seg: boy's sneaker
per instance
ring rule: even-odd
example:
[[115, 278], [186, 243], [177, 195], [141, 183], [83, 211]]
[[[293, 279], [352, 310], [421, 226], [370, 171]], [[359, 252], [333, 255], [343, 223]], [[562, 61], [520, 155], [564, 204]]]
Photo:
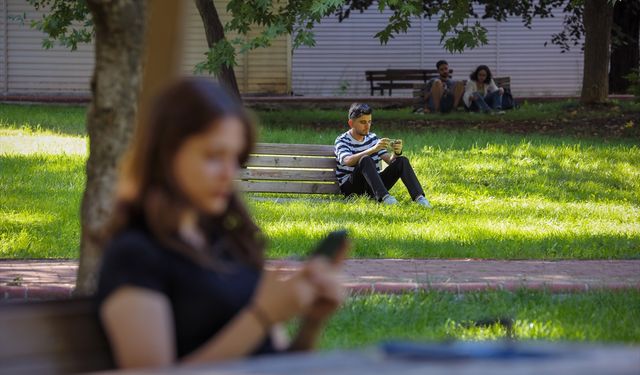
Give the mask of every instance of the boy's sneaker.
[[393, 205], [398, 204], [398, 202], [396, 198], [389, 194], [385, 196], [381, 202], [382, 203], [388, 205]]
[[430, 203], [424, 196], [419, 196], [415, 201], [417, 204], [423, 206], [427, 208], [432, 208], [431, 204]]

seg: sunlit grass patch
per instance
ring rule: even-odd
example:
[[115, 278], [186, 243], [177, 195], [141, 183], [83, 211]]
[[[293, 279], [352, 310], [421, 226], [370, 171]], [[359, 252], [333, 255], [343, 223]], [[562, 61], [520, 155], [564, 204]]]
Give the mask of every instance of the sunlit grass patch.
[[64, 134], [74, 136], [81, 136], [86, 135], [85, 124], [86, 106], [52, 105], [28, 105], [0, 104], [0, 128], [19, 130], [33, 133], [48, 132], [56, 134]]
[[375, 344], [385, 340], [398, 339], [427, 341], [456, 340], [494, 340], [503, 339], [507, 333], [505, 327], [498, 324], [479, 326], [476, 322], [504, 319], [513, 321], [513, 333], [517, 340], [572, 341], [590, 341], [640, 343], [640, 325], [636, 324], [640, 316], [640, 292], [636, 290], [620, 292], [595, 292], [575, 294], [552, 294], [551, 293], [524, 291], [514, 293], [506, 292], [491, 292], [458, 294], [443, 292], [427, 292], [398, 295], [370, 295], [350, 298], [330, 323], [322, 339], [321, 346], [325, 349], [362, 347]]
[[81, 194], [84, 187], [84, 169], [85, 157], [72, 155], [1, 155], [0, 160], [0, 189], [2, 193], [0, 197], [0, 258], [74, 258], [78, 257], [79, 239], [79, 209]]
[[53, 155], [60, 154], [85, 156], [88, 152], [88, 146], [86, 137], [80, 136], [70, 136], [55, 134], [48, 132], [38, 132], [34, 133], [21, 130], [12, 130], [0, 129], [0, 154], [13, 155], [31, 155], [36, 154]]

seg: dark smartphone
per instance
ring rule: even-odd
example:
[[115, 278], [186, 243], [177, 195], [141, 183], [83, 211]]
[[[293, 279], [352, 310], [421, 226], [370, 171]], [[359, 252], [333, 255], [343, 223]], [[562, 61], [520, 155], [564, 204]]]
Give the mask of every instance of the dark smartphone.
[[316, 247], [311, 254], [311, 257], [324, 256], [331, 260], [335, 260], [338, 255], [339, 250], [341, 249], [347, 240], [347, 230], [337, 230], [329, 233]]

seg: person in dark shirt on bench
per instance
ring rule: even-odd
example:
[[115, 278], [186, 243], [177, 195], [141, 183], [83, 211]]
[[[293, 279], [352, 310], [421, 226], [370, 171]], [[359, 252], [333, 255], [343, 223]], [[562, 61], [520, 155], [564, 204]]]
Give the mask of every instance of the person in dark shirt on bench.
[[[340, 135], [335, 141], [335, 153], [337, 162], [336, 175], [341, 191], [345, 196], [366, 194], [385, 204], [393, 205], [398, 203], [395, 197], [388, 192], [400, 178], [415, 202], [423, 207], [432, 208], [429, 203], [408, 159], [402, 155], [403, 147], [403, 141], [398, 139], [393, 142], [387, 138], [378, 138], [376, 134], [370, 132], [372, 120], [372, 108], [365, 103], [354, 103], [350, 108], [348, 116], [348, 123], [350, 130]], [[380, 163], [383, 159], [389, 166], [381, 172]], [[386, 151], [391, 146], [393, 153]]]
[[[205, 79], [182, 80], [169, 88], [156, 102], [147, 125], [141, 129], [120, 180], [113, 220], [104, 238], [106, 245], [98, 286], [97, 299], [101, 319], [117, 365], [123, 368], [168, 366], [177, 364], [223, 361], [254, 355], [313, 348], [324, 324], [341, 303], [344, 294], [338, 273], [338, 265], [320, 258], [308, 261], [301, 269], [283, 280], [277, 271], [264, 269], [264, 238], [233, 187], [239, 167], [248, 159], [255, 140], [254, 124], [240, 103], [217, 85]], [[301, 319], [298, 334], [290, 344], [284, 335], [283, 323], [295, 317]], [[342, 255], [348, 245], [341, 245]]]
[[448, 113], [455, 109], [459, 106], [464, 90], [464, 86], [462, 82], [453, 80], [450, 76], [449, 64], [444, 60], [439, 60], [436, 64], [439, 76], [430, 80], [425, 89], [425, 103], [424, 112], [444, 113]]

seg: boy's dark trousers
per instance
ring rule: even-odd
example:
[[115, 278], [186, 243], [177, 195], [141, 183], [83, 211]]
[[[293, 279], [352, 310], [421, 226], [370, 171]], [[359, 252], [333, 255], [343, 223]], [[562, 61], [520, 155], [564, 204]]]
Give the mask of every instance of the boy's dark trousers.
[[340, 187], [342, 193], [346, 196], [353, 194], [365, 194], [374, 197], [377, 201], [381, 201], [388, 193], [388, 189], [391, 189], [400, 178], [408, 190], [413, 201], [420, 196], [424, 196], [424, 192], [407, 158], [402, 156], [396, 156], [389, 166], [380, 173], [377, 172], [375, 163], [369, 155], [361, 158], [358, 164], [345, 182]]

